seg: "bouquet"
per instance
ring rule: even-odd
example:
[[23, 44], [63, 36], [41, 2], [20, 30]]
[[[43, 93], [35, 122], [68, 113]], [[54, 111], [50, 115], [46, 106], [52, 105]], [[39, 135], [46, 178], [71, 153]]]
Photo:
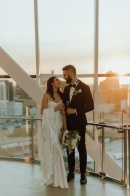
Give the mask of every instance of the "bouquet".
[[62, 142], [63, 145], [66, 149], [69, 154], [70, 154], [74, 151], [72, 150], [75, 149], [75, 146], [76, 148], [79, 142], [81, 137], [79, 135], [78, 131], [74, 130], [72, 131], [68, 131], [66, 130], [63, 136], [63, 144]]

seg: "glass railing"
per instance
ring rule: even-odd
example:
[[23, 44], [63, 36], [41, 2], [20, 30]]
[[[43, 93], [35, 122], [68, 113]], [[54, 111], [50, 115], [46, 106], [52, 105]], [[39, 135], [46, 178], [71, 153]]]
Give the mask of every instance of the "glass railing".
[[29, 161], [29, 162], [35, 160], [33, 159], [37, 159], [38, 149], [38, 136], [37, 129], [38, 119], [27, 117], [0, 117], [0, 157], [20, 159], [22, 160]]
[[[98, 134], [98, 142], [95, 142], [93, 138], [88, 134], [86, 134], [86, 141], [88, 153], [87, 170], [90, 174], [98, 176], [103, 179], [107, 179], [118, 183], [124, 185], [128, 183], [129, 168], [130, 164], [128, 159], [130, 150], [129, 143], [130, 139], [129, 134], [130, 128], [128, 125], [120, 126], [116, 126], [110, 125], [103, 123], [92, 123], [88, 122], [88, 131], [90, 127], [96, 127]], [[38, 155], [38, 127], [41, 122], [41, 118], [37, 118], [26, 116], [28, 117], [0, 117], [0, 158], [18, 159], [27, 162], [34, 162], [39, 160]], [[75, 153], [76, 163], [76, 168], [79, 169], [79, 161], [78, 152], [76, 149]], [[65, 165], [67, 166], [67, 158], [66, 151], [64, 150], [63, 156], [64, 156]]]
[[[128, 125], [120, 126], [110, 125], [103, 123], [88, 123], [88, 127], [92, 126], [96, 127], [99, 134], [98, 135], [99, 141], [98, 139], [97, 149], [95, 149], [95, 157], [96, 161], [95, 162], [95, 166], [97, 163], [98, 167], [98, 170], [95, 169], [96, 176], [98, 172], [99, 177], [103, 179], [107, 179], [111, 181], [116, 182], [122, 185], [125, 185], [129, 183], [128, 179], [130, 179], [129, 176], [129, 170], [130, 164], [129, 160], [130, 148], [129, 144], [130, 142], [130, 126]], [[93, 147], [89, 146], [90, 149], [91, 147], [93, 152]]]
[[99, 118], [99, 122], [103, 122], [109, 124], [119, 125], [123, 125], [123, 121], [125, 120], [125, 116], [123, 112], [111, 112], [99, 111], [99, 116], [98, 114]]

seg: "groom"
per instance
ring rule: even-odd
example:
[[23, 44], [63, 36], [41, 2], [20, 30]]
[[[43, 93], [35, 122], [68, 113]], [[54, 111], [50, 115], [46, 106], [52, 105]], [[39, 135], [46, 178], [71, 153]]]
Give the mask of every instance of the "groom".
[[[66, 112], [67, 130], [70, 131], [74, 130], [78, 130], [79, 134], [81, 137], [80, 141], [78, 145], [79, 156], [80, 164], [80, 171], [81, 175], [80, 182], [81, 184], [85, 184], [87, 183], [86, 172], [87, 158], [87, 154], [85, 142], [85, 136], [87, 121], [85, 113], [93, 110], [94, 108], [93, 98], [92, 97], [89, 86], [85, 84], [81, 81], [77, 79], [76, 72], [76, 68], [72, 65], [68, 65], [64, 67], [63, 66], [62, 72], [63, 70], [63, 77], [69, 85], [65, 87], [64, 92], [64, 101], [66, 108]], [[67, 176], [67, 182], [71, 181], [74, 177], [75, 161], [75, 153], [74, 151], [70, 154], [68, 154], [68, 164], [69, 172]], [[69, 102], [69, 106], [67, 106], [68, 104]]]

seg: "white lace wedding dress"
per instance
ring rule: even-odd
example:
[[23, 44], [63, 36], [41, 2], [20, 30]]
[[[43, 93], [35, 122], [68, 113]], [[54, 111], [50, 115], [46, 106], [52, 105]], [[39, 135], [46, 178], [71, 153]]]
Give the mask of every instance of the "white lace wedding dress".
[[66, 177], [66, 173], [64, 164], [62, 151], [60, 143], [61, 137], [61, 128], [63, 127], [63, 123], [62, 118], [61, 111], [59, 110], [55, 112], [54, 113], [54, 108], [61, 103], [56, 103], [52, 101], [48, 101], [48, 108], [46, 109], [44, 109], [42, 117], [42, 126], [41, 135], [40, 139], [41, 139], [40, 145], [41, 153], [41, 165], [42, 167], [44, 184], [56, 187], [64, 188], [67, 189], [68, 187], [68, 185]]

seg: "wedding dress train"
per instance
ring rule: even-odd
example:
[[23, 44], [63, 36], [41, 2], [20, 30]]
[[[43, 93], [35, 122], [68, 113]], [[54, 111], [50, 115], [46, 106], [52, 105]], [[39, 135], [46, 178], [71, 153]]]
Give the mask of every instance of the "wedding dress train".
[[41, 135], [40, 139], [41, 139], [40, 145], [41, 153], [41, 163], [43, 175], [44, 184], [56, 187], [64, 188], [67, 189], [68, 187], [68, 185], [66, 177], [66, 173], [64, 164], [62, 151], [60, 143], [61, 137], [61, 128], [63, 127], [63, 123], [62, 118], [61, 111], [59, 110], [55, 112], [54, 113], [54, 108], [60, 103], [56, 103], [52, 101], [49, 101], [48, 104], [48, 108], [46, 109], [44, 109], [42, 117], [42, 126]]

